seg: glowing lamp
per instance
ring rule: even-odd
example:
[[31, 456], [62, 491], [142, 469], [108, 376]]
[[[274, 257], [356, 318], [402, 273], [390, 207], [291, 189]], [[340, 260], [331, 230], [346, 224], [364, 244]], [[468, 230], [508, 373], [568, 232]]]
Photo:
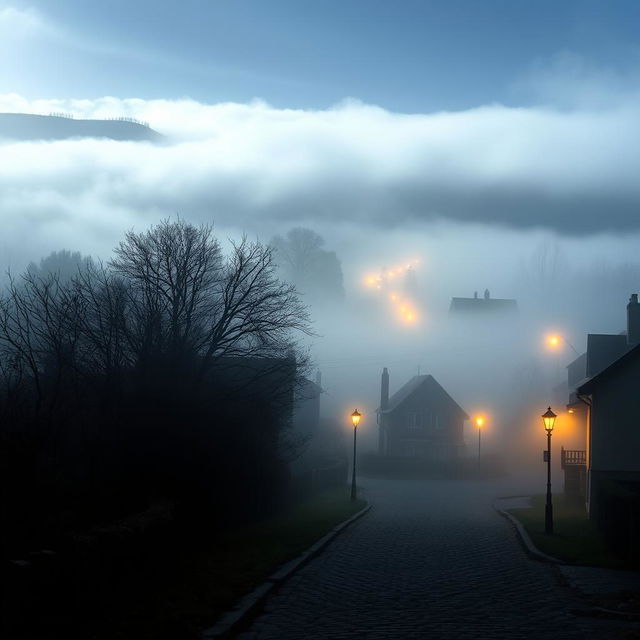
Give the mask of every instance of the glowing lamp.
[[484, 417], [480, 416], [477, 416], [475, 420], [477, 428], [479, 429], [483, 427], [485, 423], [485, 421]]
[[356, 441], [357, 427], [361, 419], [362, 415], [355, 409], [351, 416], [352, 423], [354, 428], [353, 433], [354, 437], [353, 452], [352, 474], [351, 495], [351, 502], [355, 501], [357, 496], [356, 477]]
[[548, 406], [548, 410], [541, 416], [544, 424], [544, 428], [549, 435], [553, 430], [554, 426], [556, 417], [557, 417], [555, 413]]
[[561, 343], [561, 338], [557, 335], [552, 335], [548, 336], [547, 341], [548, 345], [553, 348], [557, 348]]
[[551, 489], [551, 438], [556, 416], [549, 406], [547, 410], [542, 416], [547, 437], [547, 449], [545, 453], [545, 458], [547, 465], [547, 487], [545, 509], [545, 534], [553, 534], [553, 511]]

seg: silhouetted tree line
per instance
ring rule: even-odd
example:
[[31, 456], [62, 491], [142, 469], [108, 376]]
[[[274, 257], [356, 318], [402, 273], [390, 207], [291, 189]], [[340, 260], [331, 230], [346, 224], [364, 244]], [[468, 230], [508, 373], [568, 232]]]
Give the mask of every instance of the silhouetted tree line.
[[296, 453], [296, 444], [287, 430], [294, 383], [303, 362], [291, 339], [293, 331], [309, 332], [308, 316], [293, 287], [276, 279], [271, 248], [244, 238], [225, 256], [209, 225], [196, 227], [179, 220], [163, 222], [143, 233], [128, 232], [107, 264], [66, 254], [52, 262], [77, 263], [74, 275], [32, 264], [20, 278], [11, 277], [0, 303], [0, 462], [4, 550], [9, 554], [47, 543], [55, 535], [110, 521], [144, 509], [156, 499], [169, 500], [183, 517], [213, 517], [215, 527], [258, 513], [273, 504], [286, 481], [286, 458]]
[[276, 253], [276, 260], [280, 269], [286, 280], [295, 284], [298, 290], [307, 295], [315, 302], [327, 301], [332, 302], [341, 302], [344, 298], [344, 285], [341, 264], [335, 252], [324, 250], [325, 239], [314, 231], [303, 227], [296, 227], [289, 230], [285, 236], [276, 235], [271, 239], [270, 243]]

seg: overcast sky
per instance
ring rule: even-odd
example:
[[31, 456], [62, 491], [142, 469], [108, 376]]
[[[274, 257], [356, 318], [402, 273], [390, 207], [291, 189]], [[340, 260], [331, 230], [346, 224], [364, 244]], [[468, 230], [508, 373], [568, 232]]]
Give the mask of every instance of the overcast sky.
[[359, 255], [397, 236], [397, 247], [419, 245], [437, 236], [440, 248], [470, 246], [484, 228], [483, 244], [508, 257], [521, 255], [545, 237], [560, 239], [573, 254], [628, 261], [634, 254], [639, 226], [640, 167], [640, 48], [635, 32], [640, 20], [640, 4], [630, 1], [402, 1], [185, 0], [179, 3], [154, 1], [0, 0], [0, 111], [42, 113], [65, 111], [80, 117], [136, 116], [168, 136], [164, 147], [93, 140], [0, 145], [0, 209], [5, 225], [0, 247], [10, 259], [75, 243], [93, 253], [118, 239], [125, 229], [180, 212], [186, 218], [213, 220], [222, 229], [268, 236], [299, 223], [318, 229], [344, 254]]

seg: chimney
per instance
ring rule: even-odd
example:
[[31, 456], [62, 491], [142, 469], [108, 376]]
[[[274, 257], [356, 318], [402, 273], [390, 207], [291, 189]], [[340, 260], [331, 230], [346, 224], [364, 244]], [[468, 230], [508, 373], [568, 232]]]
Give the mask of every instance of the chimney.
[[627, 307], [627, 341], [628, 345], [634, 345], [640, 343], [640, 304], [638, 301], [638, 294], [633, 293], [630, 297]]
[[381, 378], [381, 391], [380, 406], [380, 410], [383, 411], [388, 408], [389, 394], [389, 376], [388, 369], [384, 366]]

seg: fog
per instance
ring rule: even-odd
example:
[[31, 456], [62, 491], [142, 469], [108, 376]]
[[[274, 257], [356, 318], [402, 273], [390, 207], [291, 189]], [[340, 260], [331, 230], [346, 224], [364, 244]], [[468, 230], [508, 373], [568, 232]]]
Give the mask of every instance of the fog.
[[[494, 255], [493, 273], [486, 267], [474, 272], [472, 264], [460, 272], [447, 274], [447, 262], [424, 259], [415, 269], [415, 304], [418, 320], [407, 325], [389, 305], [389, 291], [403, 291], [402, 284], [378, 292], [366, 286], [364, 274], [349, 273], [345, 307], [315, 311], [317, 337], [312, 349], [323, 377], [323, 409], [329, 415], [342, 418], [348, 430], [348, 415], [354, 406], [365, 413], [360, 431], [364, 446], [374, 451], [377, 446], [376, 410], [380, 399], [380, 377], [383, 366], [389, 368], [391, 394], [416, 374], [432, 374], [471, 417], [483, 414], [489, 419], [483, 431], [483, 450], [506, 453], [539, 465], [544, 436], [539, 417], [550, 403], [561, 416], [555, 438], [556, 445], [574, 449], [584, 445], [565, 410], [568, 391], [555, 389], [566, 380], [566, 365], [586, 349], [586, 332], [618, 333], [626, 327], [625, 307], [628, 295], [639, 282], [639, 265], [616, 268], [595, 264], [571, 268], [558, 245], [540, 244], [520, 260], [502, 261]], [[519, 313], [502, 317], [458, 317], [449, 313], [450, 297], [473, 297], [475, 291], [482, 297], [486, 284], [492, 297], [517, 299]], [[476, 455], [477, 433], [472, 423], [467, 423], [465, 438], [468, 456]], [[552, 351], [545, 342], [549, 333], [559, 333], [568, 341]]]
[[[637, 138], [639, 101], [633, 96], [614, 96], [609, 103], [561, 110], [546, 107], [518, 108], [490, 105], [459, 112], [406, 115], [350, 100], [327, 110], [280, 110], [265, 103], [208, 105], [189, 100], [32, 100], [9, 93], [0, 97], [0, 111], [35, 113], [63, 111], [87, 118], [105, 118], [117, 114], [144, 119], [168, 138], [165, 145], [89, 139], [30, 142], [4, 141], [0, 147], [0, 208], [4, 224], [0, 248], [2, 266], [18, 273], [31, 261], [63, 248], [106, 259], [127, 229], [141, 230], [165, 217], [212, 223], [221, 240], [247, 234], [268, 243], [272, 236], [303, 225], [319, 233], [340, 261], [344, 278], [344, 302], [328, 302], [301, 291], [311, 310], [316, 336], [303, 341], [323, 378], [322, 415], [337, 421], [354, 405], [364, 412], [363, 445], [375, 448], [380, 372], [385, 365], [390, 369], [392, 393], [417, 373], [432, 374], [470, 415], [483, 410], [490, 418], [486, 436], [487, 448], [525, 450], [519, 438], [529, 438], [531, 418], [545, 409], [575, 354], [568, 348], [553, 354], [545, 350], [544, 333], [557, 330], [582, 353], [588, 332], [618, 332], [624, 328], [624, 304], [640, 280], [637, 258], [638, 226]], [[413, 259], [419, 260], [413, 275], [417, 322], [403, 326], [389, 311], [388, 301], [364, 287], [364, 276]], [[488, 288], [492, 297], [517, 299], [517, 318], [488, 320], [451, 318], [448, 313], [451, 297], [469, 297]], [[466, 442], [471, 446], [475, 435], [470, 426]]]
[[640, 557], [639, 381], [640, 377], [640, 76], [637, 3], [584, 0], [521, 2], [338, 0], [310, 2], [244, 0], [86, 3], [79, 0], [0, 0], [0, 472], [3, 524], [0, 534], [0, 625], [13, 638], [126, 638], [540, 637], [540, 628], [568, 637], [637, 633]]

